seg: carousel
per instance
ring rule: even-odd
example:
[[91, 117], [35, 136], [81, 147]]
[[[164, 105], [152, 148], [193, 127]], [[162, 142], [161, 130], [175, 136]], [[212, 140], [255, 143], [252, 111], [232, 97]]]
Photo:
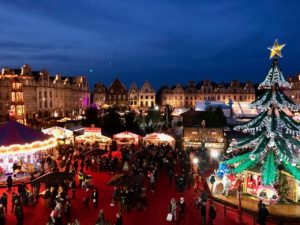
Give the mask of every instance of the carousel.
[[39, 166], [38, 161], [42, 154], [52, 150], [53, 148], [57, 146], [57, 142], [55, 138], [33, 129], [17, 122], [12, 120], [3, 125], [0, 129], [0, 166], [1, 168], [0, 175], [15, 175], [19, 173], [26, 174], [38, 172], [40, 170]]
[[146, 135], [143, 139], [143, 140], [146, 145], [170, 145], [173, 149], [175, 146], [175, 140], [172, 136], [162, 133], [153, 133]]
[[45, 134], [54, 136], [58, 141], [59, 143], [64, 144], [69, 144], [73, 142], [73, 131], [60, 127], [57, 126], [49, 128], [40, 130]]
[[117, 142], [118, 151], [122, 146], [127, 146], [131, 145], [131, 146], [133, 145], [136, 150], [140, 142], [141, 136], [130, 132], [128, 131], [124, 131], [126, 132], [123, 132], [113, 135], [113, 139]]
[[101, 128], [91, 127], [87, 127], [89, 128], [84, 128], [84, 134], [76, 137], [76, 142], [84, 143], [88, 143], [92, 144], [96, 143], [98, 144], [100, 148], [106, 149], [110, 145], [112, 141], [111, 138], [102, 135]]

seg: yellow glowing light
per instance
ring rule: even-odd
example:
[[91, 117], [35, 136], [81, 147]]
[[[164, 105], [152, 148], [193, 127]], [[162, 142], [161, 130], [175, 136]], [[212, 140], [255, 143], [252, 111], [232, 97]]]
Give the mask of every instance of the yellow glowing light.
[[278, 42], [278, 40], [276, 39], [273, 45], [274, 46], [267, 48], [271, 51], [270, 55], [270, 59], [276, 56], [282, 57], [281, 51], [283, 48], [284, 46], [285, 48], [285, 44], [280, 45]]
[[57, 146], [57, 142], [55, 138], [50, 138], [50, 139], [43, 141], [38, 141], [28, 144], [22, 145], [18, 144], [7, 146], [0, 146], [0, 155], [4, 155], [23, 154], [28, 154], [46, 150], [53, 148]]
[[195, 159], [194, 157], [192, 161], [194, 165], [197, 165], [199, 162], [199, 160], [196, 156]]

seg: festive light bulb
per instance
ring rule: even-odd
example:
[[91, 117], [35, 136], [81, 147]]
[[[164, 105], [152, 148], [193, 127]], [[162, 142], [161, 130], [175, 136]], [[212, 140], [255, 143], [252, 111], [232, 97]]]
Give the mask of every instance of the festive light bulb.
[[256, 158], [255, 155], [251, 154], [250, 157], [250, 158], [253, 162]]

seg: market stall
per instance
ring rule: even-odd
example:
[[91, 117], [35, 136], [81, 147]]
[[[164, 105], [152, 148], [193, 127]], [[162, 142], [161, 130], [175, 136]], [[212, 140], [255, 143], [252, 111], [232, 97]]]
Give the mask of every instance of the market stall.
[[[273, 204], [279, 201], [280, 197], [279, 192], [274, 187], [262, 185], [261, 178], [261, 174], [257, 171], [253, 171], [248, 170], [244, 171], [244, 177], [243, 192], [248, 194], [253, 195], [263, 200], [264, 202]], [[288, 190], [287, 192], [286, 199], [287, 199], [294, 202], [298, 202], [298, 194], [299, 186], [295, 178], [288, 173], [282, 170], [281, 170], [279, 176], [283, 176], [287, 183], [286, 185]]]
[[19, 123], [15, 121], [11, 120], [3, 125], [0, 129], [0, 167], [2, 168], [3, 174], [11, 174], [17, 170], [21, 172], [28, 173], [32, 173], [38, 170], [38, 164], [37, 162], [41, 154], [42, 154], [48, 150], [52, 150], [58, 144], [55, 138], [38, 131]]
[[163, 145], [167, 144], [173, 147], [174, 149], [175, 145], [175, 140], [172, 136], [162, 133], [153, 133], [146, 135], [143, 139], [146, 145], [152, 144], [157, 145]]
[[49, 128], [45, 129], [42, 129], [42, 132], [46, 134], [54, 136], [58, 141], [60, 143], [65, 144], [69, 144], [73, 142], [73, 131], [60, 127], [57, 126]]
[[123, 132], [113, 135], [113, 139], [116, 140], [117, 144], [118, 151], [121, 147], [125, 145], [132, 145], [137, 149], [139, 142], [141, 138], [141, 136], [130, 132], [128, 131], [124, 131], [126, 132]]
[[101, 128], [91, 127], [87, 128], [84, 128], [84, 134], [76, 137], [76, 139], [75, 137], [76, 142], [90, 143], [92, 144], [97, 143], [99, 148], [107, 149], [111, 143], [111, 138], [102, 135]]

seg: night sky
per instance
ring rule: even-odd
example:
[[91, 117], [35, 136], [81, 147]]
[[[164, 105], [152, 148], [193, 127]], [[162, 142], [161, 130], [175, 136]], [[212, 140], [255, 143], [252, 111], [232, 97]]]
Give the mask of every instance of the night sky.
[[199, 81], [205, 79], [210, 79], [217, 82], [222, 81], [228, 82], [233, 79], [238, 79], [242, 81], [251, 80], [255, 82], [261, 81], [267, 73], [271, 62], [267, 48], [271, 46], [276, 38], [282, 43], [287, 43], [282, 53], [284, 58], [280, 62], [283, 72], [286, 76], [295, 74], [300, 71], [299, 57], [300, 49], [299, 41], [300, 29], [300, 0], [247, 1], [234, 0], [139, 0], [135, 1], [129, 0], [13, 0], [0, 2], [0, 65], [19, 69], [24, 64], [28, 64], [35, 70], [46, 68], [51, 74], [60, 73], [64, 75], [86, 75], [89, 79], [91, 87], [97, 80], [109, 86], [117, 75], [128, 87], [134, 80], [139, 86], [147, 79], [157, 88], [162, 85], [179, 83], [185, 84], [190, 80]]

